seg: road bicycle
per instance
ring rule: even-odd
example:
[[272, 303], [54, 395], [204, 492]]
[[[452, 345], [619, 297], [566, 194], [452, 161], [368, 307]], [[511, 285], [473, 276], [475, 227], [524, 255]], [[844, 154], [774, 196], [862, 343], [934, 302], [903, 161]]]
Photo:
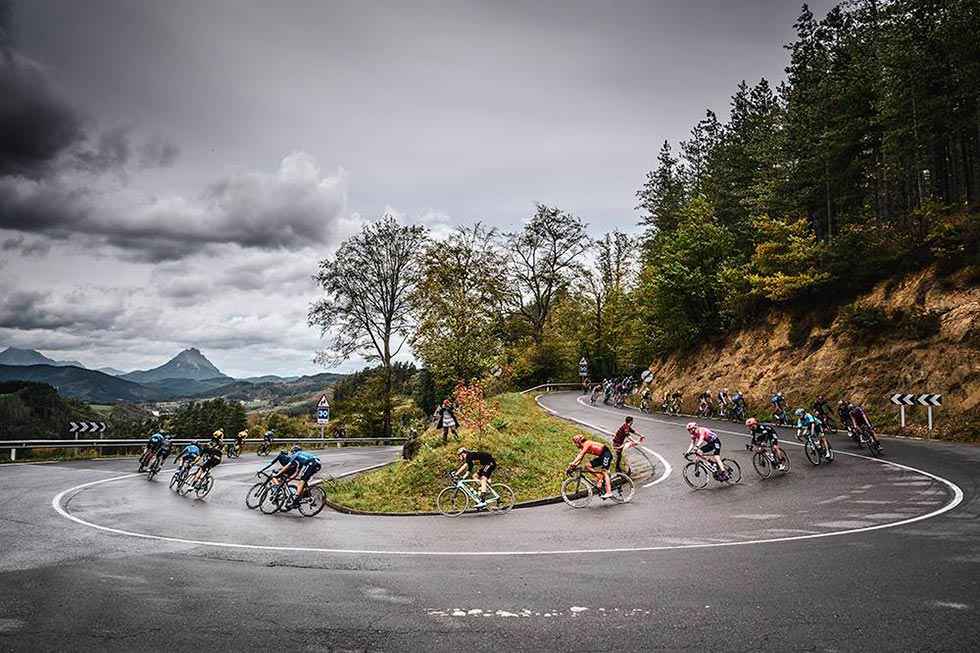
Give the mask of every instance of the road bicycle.
[[[752, 459], [754, 469], [763, 480], [769, 478], [775, 473], [788, 473], [791, 467], [790, 460], [787, 452], [783, 451], [783, 457], [780, 461], [770, 445], [754, 445], [750, 443], [745, 445], [747, 450], [755, 452]], [[782, 462], [784, 469], [780, 470], [778, 467]]]
[[210, 468], [198, 479], [192, 479], [189, 470], [177, 484], [176, 489], [179, 495], [184, 496], [193, 491], [199, 499], [205, 498], [213, 488], [214, 480]]
[[[578, 466], [566, 470], [567, 477], [563, 480], [560, 493], [564, 501], [573, 508], [583, 508], [590, 504], [595, 495], [604, 500], [604, 482], [582, 466]], [[631, 478], [623, 473], [615, 473], [610, 476], [610, 481], [612, 492], [611, 500], [617, 503], [627, 503], [632, 500], [635, 492], [635, 487]]]
[[[297, 488], [293, 483], [289, 482], [270, 483], [261, 495], [259, 505], [261, 511], [266, 514], [272, 514], [276, 512], [289, 512], [297, 498]], [[319, 479], [313, 479], [308, 483], [303, 496], [298, 499], [298, 511], [305, 517], [312, 517], [320, 513], [326, 505], [326, 493], [323, 487], [323, 481]]]
[[866, 426], [861, 426], [856, 432], [854, 437], [859, 447], [867, 447], [870, 454], [874, 457], [881, 457], [881, 446], [879, 441], [874, 437], [870, 428]]
[[272, 476], [259, 470], [256, 475], [264, 480], [258, 482], [249, 489], [246, 495], [245, 502], [247, 507], [253, 510], [259, 507], [262, 501], [263, 495], [269, 486]]
[[167, 456], [161, 456], [158, 452], [152, 459], [149, 464], [149, 467], [146, 468], [147, 480], [153, 480], [162, 467]]
[[802, 437], [798, 430], [796, 438], [804, 443], [804, 451], [807, 459], [813, 466], [818, 466], [822, 463], [831, 463], [834, 459], [834, 453], [828, 439], [826, 451], [821, 444], [818, 437], [814, 434], [812, 430], [808, 429], [804, 438]]
[[238, 444], [233, 442], [234, 443], [229, 443], [226, 447], [226, 453], [229, 458], [239, 458], [241, 453], [241, 449]]
[[188, 478], [190, 466], [182, 463], [176, 469], [172, 477], [169, 485], [170, 489], [180, 492], [180, 488], [184, 485]]
[[832, 434], [836, 434], [838, 431], [837, 425], [833, 418], [828, 414], [820, 412], [815, 416], [820, 421], [825, 432]]
[[729, 419], [735, 422], [742, 423], [746, 420], [745, 406], [741, 403], [737, 403], [732, 406], [729, 412]]
[[647, 414], [651, 413], [651, 401], [647, 398], [642, 398], [640, 402], [639, 408], [641, 412]]
[[773, 415], [773, 423], [784, 426], [789, 425], [789, 421], [784, 408], [780, 406], [775, 408]]
[[[458, 516], [469, 509], [481, 503], [480, 494], [478, 489], [479, 479], [475, 478], [458, 478], [451, 471], [447, 475], [452, 484], [440, 491], [436, 499], [436, 505], [439, 512], [445, 516], [453, 517]], [[486, 506], [476, 509], [505, 513], [512, 509], [516, 501], [516, 496], [512, 488], [505, 483], [491, 482], [488, 486], [487, 496], [484, 502]]]
[[727, 475], [724, 479], [719, 478], [716, 464], [705, 458], [699, 453], [687, 453], [683, 456], [690, 462], [684, 467], [683, 474], [684, 479], [690, 487], [696, 490], [706, 487], [711, 477], [720, 483], [732, 485], [740, 483], [742, 476], [740, 466], [736, 461], [726, 458], [721, 459]]
[[713, 414], [712, 408], [710, 403], [706, 401], [702, 400], [699, 404], [697, 416], [701, 418], [711, 418]]

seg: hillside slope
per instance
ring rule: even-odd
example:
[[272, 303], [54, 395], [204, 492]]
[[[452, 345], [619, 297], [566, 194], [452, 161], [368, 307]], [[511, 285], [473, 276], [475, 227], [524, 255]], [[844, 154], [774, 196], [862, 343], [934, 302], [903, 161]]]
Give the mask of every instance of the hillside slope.
[[0, 365], [0, 381], [22, 380], [50, 384], [62, 395], [93, 403], [114, 403], [120, 401], [139, 402], [153, 399], [152, 392], [143, 386], [95, 371], [73, 367], [59, 367], [48, 365], [14, 366]]
[[[853, 304], [840, 307], [817, 307], [806, 313], [772, 312], [762, 324], [735, 334], [724, 343], [708, 345], [684, 356], [673, 355], [652, 363], [655, 391], [681, 390], [688, 413], [694, 408], [695, 395], [702, 390], [739, 389], [748, 397], [750, 412], [767, 413], [768, 398], [775, 389], [783, 391], [790, 406], [808, 405], [822, 391], [833, 404], [843, 395], [864, 406], [880, 424], [895, 433], [898, 422], [898, 409], [888, 401], [892, 392], [942, 393], [944, 405], [935, 411], [936, 436], [975, 440], [980, 438], [980, 290], [975, 271], [966, 270], [950, 277], [940, 277], [931, 269], [877, 285]], [[909, 434], [924, 435], [925, 408], [908, 408]]]

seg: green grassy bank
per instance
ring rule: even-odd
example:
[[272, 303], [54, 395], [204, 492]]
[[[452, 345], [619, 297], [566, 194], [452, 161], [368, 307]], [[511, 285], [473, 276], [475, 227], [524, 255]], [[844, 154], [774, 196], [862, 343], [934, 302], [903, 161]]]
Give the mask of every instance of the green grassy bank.
[[459, 446], [489, 451], [499, 463], [493, 478], [507, 483], [516, 491], [518, 502], [558, 495], [565, 467], [575, 457], [576, 449], [571, 439], [574, 434], [585, 432], [573, 425], [548, 415], [537, 406], [532, 397], [515, 394], [504, 394], [488, 400], [496, 410], [496, 417], [481, 438], [465, 428], [460, 429], [458, 440], [450, 436], [448, 444], [443, 445], [441, 431], [429, 430], [422, 437], [422, 445], [415, 458], [349, 479], [330, 483], [329, 497], [337, 503], [359, 510], [383, 512], [434, 511], [437, 493], [449, 483], [444, 472], [459, 466], [455, 452]]

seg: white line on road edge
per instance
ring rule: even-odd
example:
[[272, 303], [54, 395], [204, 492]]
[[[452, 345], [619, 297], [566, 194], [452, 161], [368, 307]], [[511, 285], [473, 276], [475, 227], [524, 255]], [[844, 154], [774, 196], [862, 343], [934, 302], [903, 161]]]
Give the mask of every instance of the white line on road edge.
[[140, 533], [94, 524], [71, 514], [61, 505], [64, 497], [86, 488], [140, 475], [132, 474], [90, 482], [67, 489], [57, 494], [52, 500], [52, 508], [64, 517], [79, 524], [101, 531], [144, 539], [199, 546], [267, 551], [390, 556], [465, 557], [489, 557], [599, 554], [661, 551], [731, 547], [760, 544], [770, 544], [827, 538], [868, 532], [898, 527], [929, 519], [950, 511], [959, 505], [964, 497], [962, 490], [953, 482], [925, 471], [888, 461], [876, 460], [881, 463], [914, 472], [939, 481], [951, 489], [954, 497], [948, 504], [930, 513], [894, 522], [838, 531], [774, 538], [727, 542], [675, 545], [581, 549], [514, 551], [411, 551], [364, 549], [345, 549], [264, 545], [189, 539]]
[[[573, 422], [613, 437], [613, 433], [603, 428], [585, 421], [574, 418], [561, 415], [543, 404], [540, 399], [542, 395], [536, 395], [535, 400], [539, 407], [560, 419]], [[661, 483], [669, 477], [673, 469], [669, 462], [659, 453], [643, 445], [642, 449], [658, 458], [661, 461], [664, 471], [659, 477], [641, 486], [645, 488]]]

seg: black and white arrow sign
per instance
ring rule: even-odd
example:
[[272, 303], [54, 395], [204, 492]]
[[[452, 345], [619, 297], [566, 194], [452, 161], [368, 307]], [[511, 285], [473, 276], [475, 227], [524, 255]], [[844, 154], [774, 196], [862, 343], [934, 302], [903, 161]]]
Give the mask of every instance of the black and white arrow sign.
[[918, 404], [924, 406], [935, 406], [937, 407], [942, 405], [942, 394], [910, 394], [896, 393], [890, 396], [891, 402], [897, 405], [912, 406]]
[[89, 432], [93, 433], [97, 432], [102, 433], [107, 429], [106, 423], [84, 422], [69, 422], [69, 432], [74, 433], [85, 433]]

